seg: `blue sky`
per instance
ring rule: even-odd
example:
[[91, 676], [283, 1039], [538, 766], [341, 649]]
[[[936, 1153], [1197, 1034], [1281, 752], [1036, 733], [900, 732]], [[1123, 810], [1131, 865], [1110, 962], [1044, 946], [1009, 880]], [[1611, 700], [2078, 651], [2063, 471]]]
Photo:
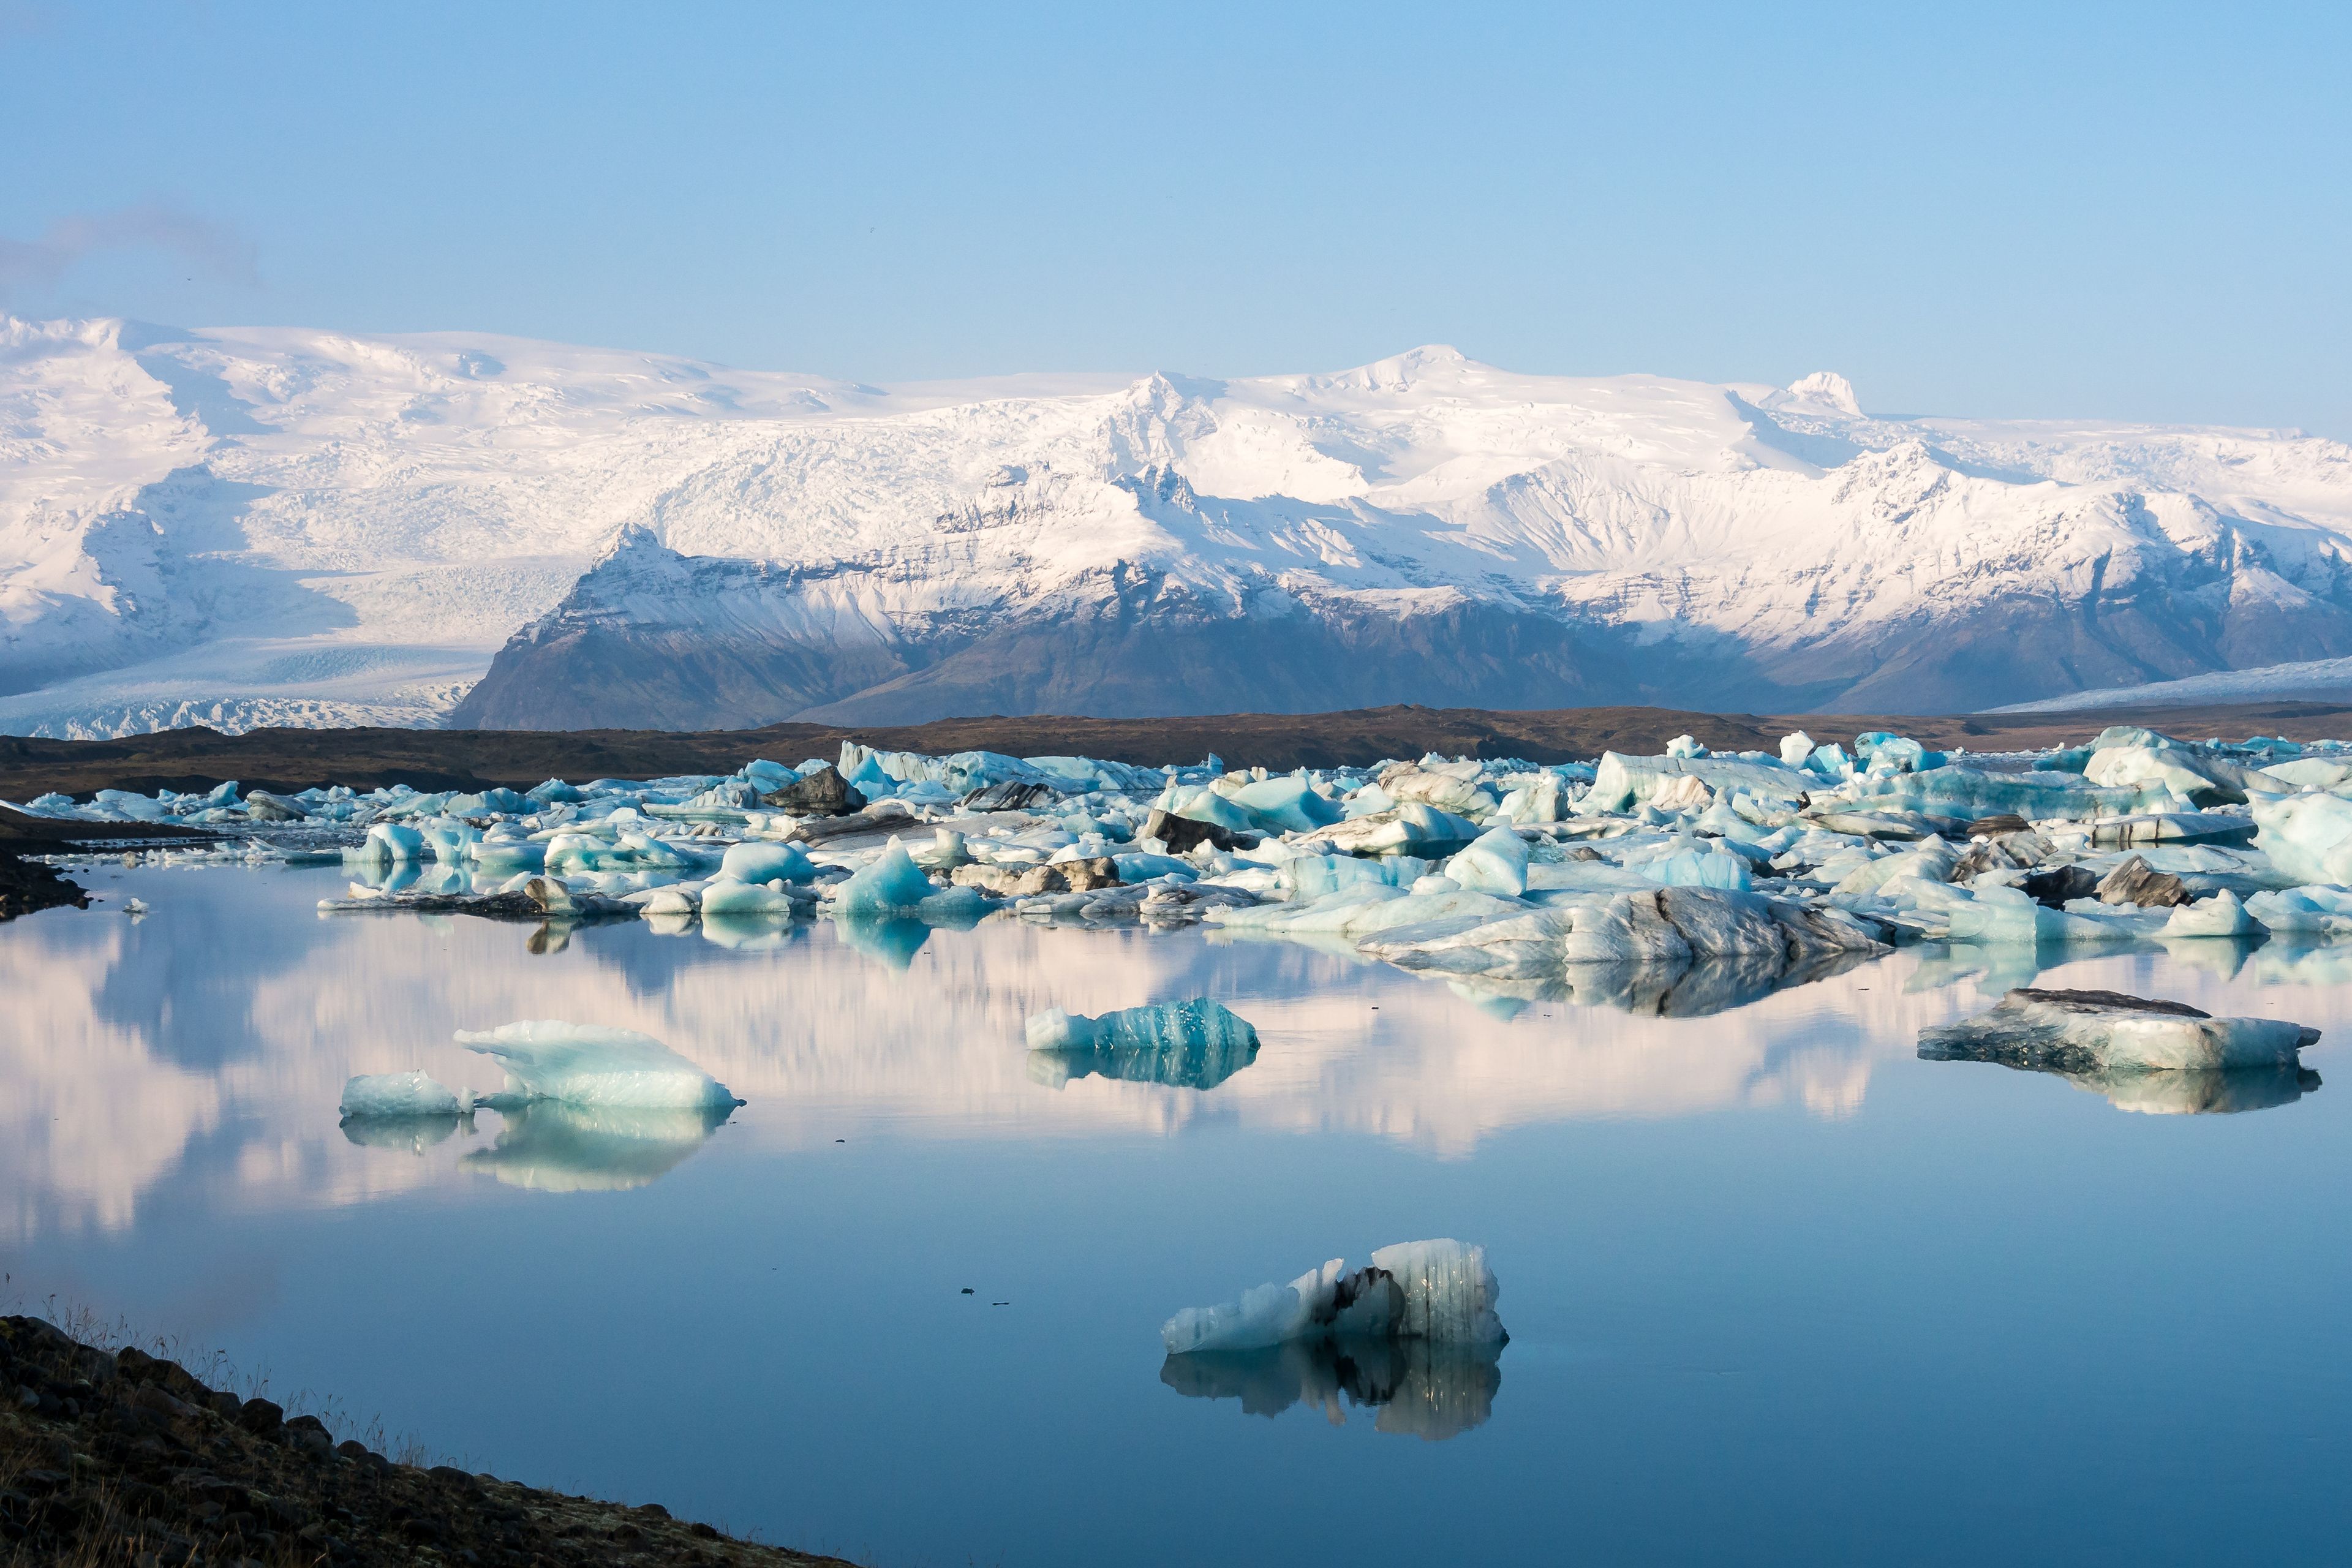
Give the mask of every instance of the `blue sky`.
[[1028, 6], [75, 5], [0, 0], [0, 304], [24, 314], [127, 314], [183, 324], [273, 322], [365, 331], [467, 329], [651, 349], [880, 382], [1020, 369], [1164, 369], [1214, 375], [1341, 367], [1433, 341], [1518, 370], [1783, 382], [1817, 367], [1844, 372], [1872, 410], [2284, 424], [2352, 438], [2349, 7], [1982, 6]]

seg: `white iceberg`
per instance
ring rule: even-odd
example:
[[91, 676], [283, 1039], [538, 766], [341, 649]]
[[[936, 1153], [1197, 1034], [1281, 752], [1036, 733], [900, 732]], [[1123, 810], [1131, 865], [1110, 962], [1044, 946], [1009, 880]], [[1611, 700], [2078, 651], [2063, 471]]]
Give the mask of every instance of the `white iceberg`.
[[1246, 1291], [1238, 1301], [1180, 1310], [1161, 1327], [1163, 1342], [1170, 1354], [1262, 1349], [1286, 1342], [1323, 1337], [1422, 1340], [1450, 1344], [1501, 1344], [1508, 1339], [1493, 1308], [1500, 1289], [1482, 1247], [1446, 1238], [1391, 1245], [1373, 1252], [1369, 1267], [1349, 1273], [1342, 1259], [1332, 1259], [1287, 1284], [1265, 1284]]
[[2111, 992], [2021, 988], [2009, 991], [1992, 1009], [1973, 1018], [1923, 1030], [1918, 1052], [1924, 1058], [1990, 1060], [2012, 1066], [2076, 1073], [2125, 1069], [2149, 1071], [2272, 1068], [2299, 1065], [2299, 1050], [2319, 1039], [2319, 1030], [2284, 1020], [2212, 1016], [2185, 1004], [2150, 1000]]
[[577, 1105], [664, 1110], [742, 1104], [720, 1083], [653, 1037], [629, 1030], [553, 1020], [512, 1022], [487, 1031], [457, 1031], [456, 1040], [468, 1048], [498, 1059], [507, 1073], [506, 1101], [552, 1100]]
[[338, 1108], [343, 1118], [374, 1118], [456, 1116], [472, 1108], [470, 1092], [462, 1100], [458, 1094], [419, 1069], [407, 1072], [353, 1076], [346, 1081]]

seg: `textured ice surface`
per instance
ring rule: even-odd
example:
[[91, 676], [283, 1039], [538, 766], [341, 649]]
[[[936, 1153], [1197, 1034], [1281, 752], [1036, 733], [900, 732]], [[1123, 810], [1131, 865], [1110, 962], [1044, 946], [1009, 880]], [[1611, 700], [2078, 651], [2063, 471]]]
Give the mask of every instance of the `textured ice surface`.
[[1328, 1336], [1412, 1339], [1462, 1345], [1500, 1344], [1507, 1340], [1493, 1307], [1500, 1290], [1482, 1248], [1447, 1238], [1392, 1245], [1374, 1252], [1370, 1267], [1349, 1273], [1342, 1259], [1332, 1259], [1287, 1284], [1265, 1284], [1244, 1292], [1238, 1301], [1180, 1310], [1162, 1326], [1163, 1342], [1170, 1354], [1264, 1349], [1288, 1342]]
[[455, 1116], [470, 1106], [470, 1094], [463, 1103], [457, 1093], [420, 1070], [399, 1073], [353, 1076], [344, 1085], [339, 1106], [340, 1114], [347, 1118], [371, 1118]]
[[740, 882], [761, 884], [778, 879], [792, 882], [803, 882], [814, 877], [816, 868], [798, 845], [779, 845], [743, 841], [728, 848], [721, 859], [720, 874]]
[[913, 910], [938, 890], [895, 837], [874, 861], [857, 870], [836, 889], [833, 903], [836, 913], [860, 915]]
[[513, 1022], [488, 1031], [457, 1031], [456, 1040], [468, 1048], [497, 1059], [507, 1072], [507, 1099], [562, 1100], [574, 1105], [644, 1109], [688, 1109], [740, 1104], [725, 1087], [655, 1038], [629, 1030], [553, 1020]]
[[2328, 794], [2307, 794], [2253, 802], [2252, 812], [2257, 829], [2254, 843], [2282, 875], [2298, 883], [2352, 885], [2352, 801]]

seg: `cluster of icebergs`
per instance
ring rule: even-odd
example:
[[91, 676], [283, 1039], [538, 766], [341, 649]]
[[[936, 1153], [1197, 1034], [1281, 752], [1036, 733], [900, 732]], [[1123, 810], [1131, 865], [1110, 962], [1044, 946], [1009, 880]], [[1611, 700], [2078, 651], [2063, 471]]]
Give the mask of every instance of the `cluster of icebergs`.
[[837, 760], [751, 761], [734, 773], [454, 793], [309, 791], [38, 798], [37, 813], [338, 837], [354, 882], [329, 910], [448, 910], [571, 921], [625, 916], [741, 946], [802, 917], [958, 928], [997, 914], [1034, 921], [1206, 922], [1233, 934], [1334, 945], [1487, 993], [1629, 1001], [1696, 963], [1728, 966], [1734, 1000], [1916, 941], [1999, 947], [2286, 937], [2302, 943], [2352, 935], [2352, 749], [2337, 742], [2193, 742], [2120, 726], [2084, 748], [2027, 754], [1941, 753], [1892, 733], [1864, 734], [1852, 751], [1792, 733], [1775, 752], [1714, 753], [1686, 736], [1655, 757], [1606, 753], [1589, 765], [1443, 758], [1282, 774], [1205, 765], [1153, 769], [1076, 757], [890, 752], [845, 742]]

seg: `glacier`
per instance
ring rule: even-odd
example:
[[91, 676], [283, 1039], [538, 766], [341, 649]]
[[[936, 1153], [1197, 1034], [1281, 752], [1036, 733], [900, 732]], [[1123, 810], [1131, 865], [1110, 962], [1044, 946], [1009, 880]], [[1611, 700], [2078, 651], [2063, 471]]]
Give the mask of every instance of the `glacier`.
[[[2352, 447], [2288, 431], [1874, 416], [1833, 376], [1789, 386], [1516, 374], [1433, 345], [1340, 373], [1219, 380], [1171, 374], [1027, 376], [893, 387], [462, 332], [398, 336], [0, 316], [0, 731], [91, 737], [195, 723], [716, 728], [796, 719], [905, 722], [959, 713], [1313, 710], [1405, 702], [1521, 709], [1635, 700], [1765, 711], [1966, 709], [2352, 657]], [[1113, 763], [1092, 782], [1132, 792]]]

